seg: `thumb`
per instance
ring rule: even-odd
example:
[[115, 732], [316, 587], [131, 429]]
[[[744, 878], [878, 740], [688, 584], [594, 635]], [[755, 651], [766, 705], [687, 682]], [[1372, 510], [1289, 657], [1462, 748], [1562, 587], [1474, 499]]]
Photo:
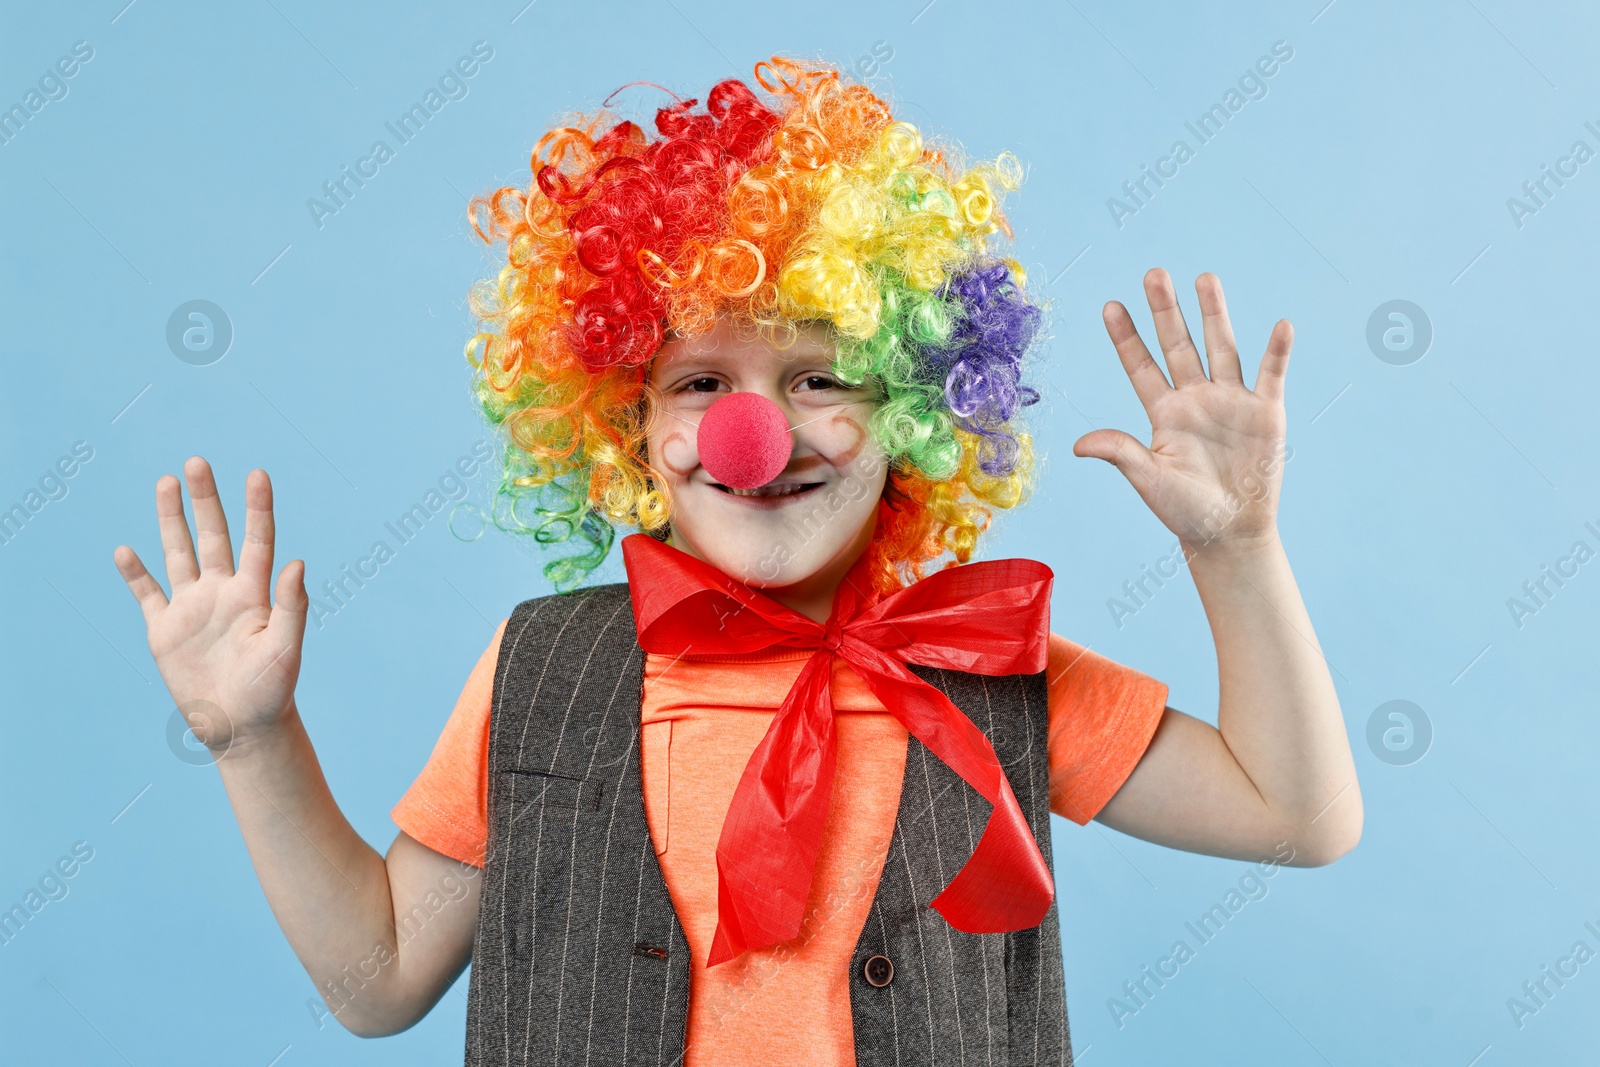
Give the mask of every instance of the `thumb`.
[[267, 630], [278, 644], [298, 650], [302, 645], [309, 603], [304, 584], [305, 561], [296, 559], [286, 564], [280, 572], [276, 587], [276, 591], [268, 622]]
[[1115, 466], [1132, 482], [1139, 484], [1147, 481], [1153, 468], [1153, 454], [1140, 442], [1128, 433], [1113, 429], [1098, 429], [1080, 438], [1073, 446], [1073, 454], [1085, 458], [1098, 458]]

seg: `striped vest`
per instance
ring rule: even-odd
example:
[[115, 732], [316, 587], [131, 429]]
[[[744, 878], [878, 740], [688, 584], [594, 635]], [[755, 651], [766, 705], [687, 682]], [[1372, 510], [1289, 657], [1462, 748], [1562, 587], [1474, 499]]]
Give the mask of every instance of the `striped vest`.
[[[690, 950], [657, 860], [643, 804], [640, 761], [641, 700], [645, 654], [638, 644], [628, 586], [618, 582], [527, 600], [515, 607], [502, 637], [493, 690], [490, 733], [487, 850], [468, 997], [467, 1067], [509, 1067], [523, 1064], [678, 1067], [684, 1061], [689, 992]], [[1018, 932], [977, 935], [955, 930], [927, 903], [954, 876], [977, 843], [993, 807], [911, 735], [892, 840], [869, 913], [851, 958], [850, 993], [857, 1067], [1014, 1067], [1071, 1064], [1057, 908], [1053, 901], [1041, 924]], [[946, 694], [991, 740], [1046, 862], [1050, 863], [1046, 673], [992, 677], [909, 664], [908, 669]]]

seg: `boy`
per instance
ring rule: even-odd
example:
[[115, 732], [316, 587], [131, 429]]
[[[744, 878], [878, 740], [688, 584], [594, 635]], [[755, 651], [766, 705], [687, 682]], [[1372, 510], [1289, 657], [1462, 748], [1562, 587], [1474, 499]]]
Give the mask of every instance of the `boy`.
[[[270, 906], [332, 1012], [354, 1034], [391, 1035], [417, 1022], [472, 960], [467, 1062], [636, 1063], [1071, 1063], [1048, 846], [1050, 811], [1193, 852], [1311, 866], [1333, 861], [1358, 841], [1362, 807], [1340, 710], [1276, 532], [1290, 326], [1275, 326], [1253, 390], [1245, 387], [1217, 277], [1197, 280], [1210, 371], [1203, 369], [1163, 270], [1144, 279], [1170, 384], [1118, 302], [1105, 306], [1107, 331], [1153, 424], [1150, 448], [1118, 430], [1086, 434], [1073, 452], [1114, 463], [1182, 544], [1216, 638], [1220, 688], [1218, 728], [1165, 706], [1166, 686], [1048, 632], [1049, 568], [1032, 560], [968, 561], [993, 506], [1012, 507], [1026, 490], [1032, 447], [1016, 416], [1039, 396], [1019, 378], [1037, 323], [1015, 263], [984, 253], [1016, 169], [1002, 161], [962, 173], [860, 86], [840, 86], [834, 72], [773, 57], [756, 78], [789, 106], [774, 111], [733, 79], [713, 87], [704, 116], [688, 100], [658, 113], [654, 146], [630, 123], [553, 130], [535, 150], [535, 185], [477, 201], [507, 244], [508, 268], [474, 297], [491, 330], [468, 345], [485, 411], [509, 438], [506, 495], [534, 502], [542, 540], [578, 539], [592, 549], [546, 568], [568, 588], [604, 558], [614, 522], [641, 527], [622, 543], [629, 581], [520, 602], [478, 662], [425, 770], [393, 812], [400, 831], [385, 858], [358, 838], [329, 795], [294, 701], [307, 604], [301, 561], [285, 565], [271, 601], [272, 490], [264, 470], [247, 477], [245, 538], [237, 572], [214, 480], [199, 456], [186, 463], [199, 547], [192, 545], [176, 478], [162, 477], [156, 495], [172, 601], [125, 545], [113, 557], [147, 618], [151, 649], [169, 689], [213, 751]], [[955, 563], [923, 573], [946, 550]]]

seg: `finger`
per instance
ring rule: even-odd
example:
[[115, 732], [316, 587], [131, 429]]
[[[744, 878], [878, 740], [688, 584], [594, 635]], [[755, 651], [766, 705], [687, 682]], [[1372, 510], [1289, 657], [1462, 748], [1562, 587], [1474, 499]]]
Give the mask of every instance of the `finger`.
[[199, 575], [199, 566], [196, 560], [188, 522], [184, 513], [181, 488], [178, 479], [171, 475], [163, 475], [156, 483], [157, 518], [163, 549], [164, 563], [169, 585], [175, 595], [180, 587], [196, 580]]
[[267, 633], [272, 637], [274, 646], [286, 650], [290, 648], [299, 649], [303, 642], [309, 600], [304, 585], [304, 560], [292, 560], [280, 570], [274, 601], [268, 620]]
[[1196, 279], [1196, 289], [1201, 309], [1207, 362], [1212, 381], [1227, 381], [1243, 385], [1242, 372], [1235, 341], [1228, 315], [1220, 279], [1213, 272], [1205, 272]]
[[257, 469], [247, 475], [245, 496], [246, 506], [246, 519], [244, 537], [240, 552], [238, 572], [258, 594], [258, 600], [266, 602], [269, 590], [274, 552], [275, 532], [272, 491], [270, 480], [265, 470]]
[[1150, 482], [1154, 467], [1154, 456], [1144, 445], [1131, 435], [1116, 429], [1098, 429], [1079, 439], [1073, 446], [1073, 453], [1079, 457], [1099, 458], [1115, 466], [1136, 486]]
[[203, 573], [215, 573], [224, 577], [234, 574], [232, 549], [226, 520], [211, 468], [202, 457], [194, 456], [185, 465], [185, 474], [188, 482], [194, 515], [200, 567]]
[[147, 626], [152, 624], [169, 602], [159, 583], [148, 571], [134, 550], [125, 545], [119, 545], [113, 552], [114, 563], [137, 601]]
[[1158, 338], [1174, 386], [1181, 388], [1207, 381], [1200, 355], [1193, 342], [1182, 314], [1170, 276], [1162, 268], [1155, 268], [1145, 274], [1144, 283]]
[[1103, 318], [1109, 335], [1139, 399], [1148, 412], [1159, 397], [1171, 388], [1161, 368], [1152, 357], [1139, 335], [1126, 308], [1120, 302], [1110, 301], [1103, 307]]
[[1259, 368], [1254, 391], [1259, 395], [1278, 401], [1283, 400], [1286, 374], [1293, 340], [1293, 328], [1288, 319], [1281, 319], [1275, 325]]

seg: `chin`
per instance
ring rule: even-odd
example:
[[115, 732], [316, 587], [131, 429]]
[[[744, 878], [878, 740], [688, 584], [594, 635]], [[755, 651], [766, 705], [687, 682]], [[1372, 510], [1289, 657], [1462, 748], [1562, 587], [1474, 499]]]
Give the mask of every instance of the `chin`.
[[822, 546], [815, 543], [797, 544], [796, 538], [780, 527], [769, 530], [743, 528], [708, 531], [679, 528], [674, 531], [693, 553], [731, 577], [757, 588], [780, 588], [800, 583], [824, 568], [835, 552], [843, 550], [844, 544]]
[[728, 496], [716, 487], [704, 486], [693, 503], [694, 520], [675, 524], [675, 534], [698, 556], [730, 576], [756, 588], [782, 588], [806, 581], [858, 544], [865, 525], [875, 516], [876, 500], [849, 500], [824, 488], [775, 507]]
[[803, 557], [769, 556], [761, 560], [752, 568], [751, 577], [745, 579], [746, 584], [760, 589], [780, 589], [801, 584], [824, 569], [830, 561], [829, 557], [808, 553]]

